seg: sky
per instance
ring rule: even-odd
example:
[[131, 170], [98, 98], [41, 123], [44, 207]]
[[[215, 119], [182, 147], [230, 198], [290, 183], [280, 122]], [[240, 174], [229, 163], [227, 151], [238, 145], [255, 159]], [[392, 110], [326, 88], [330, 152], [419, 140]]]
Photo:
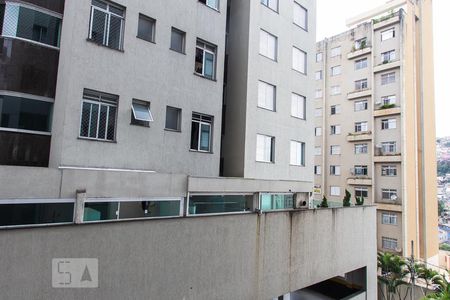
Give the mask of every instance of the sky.
[[[436, 121], [436, 133], [438, 137], [450, 136], [450, 100], [450, 88], [446, 88], [446, 84], [450, 84], [450, 74], [446, 74], [450, 67], [450, 39], [447, 33], [450, 28], [450, 19], [447, 12], [450, 11], [450, 0], [433, 0], [434, 9], [433, 14], [434, 23], [435, 81]], [[379, 6], [387, 2], [386, 0], [338, 0], [317, 0], [317, 40], [335, 35], [347, 30], [345, 23], [347, 19], [358, 14]]]

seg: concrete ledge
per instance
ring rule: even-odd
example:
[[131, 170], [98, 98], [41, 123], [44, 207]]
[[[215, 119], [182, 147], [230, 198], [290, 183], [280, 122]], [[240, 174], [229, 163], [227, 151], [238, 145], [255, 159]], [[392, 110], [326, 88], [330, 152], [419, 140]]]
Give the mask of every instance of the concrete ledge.
[[394, 204], [380, 203], [376, 203], [377, 207], [377, 210], [393, 211], [396, 212], [402, 212], [402, 207], [403, 206]]
[[374, 25], [374, 30], [378, 30], [383, 28], [397, 23], [400, 22], [400, 16], [395, 16], [388, 19], [375, 24]]
[[378, 156], [374, 156], [374, 162], [376, 163], [380, 163], [397, 162], [401, 162], [402, 160], [402, 155], [400, 154], [396, 155], [390, 155]]
[[372, 179], [370, 178], [348, 178], [347, 180], [347, 184], [350, 185], [354, 185], [371, 186], [372, 184]]
[[352, 134], [347, 136], [347, 140], [348, 142], [352, 142], [365, 141], [372, 140], [372, 133], [370, 132], [366, 132], [368, 133], [356, 134]]
[[400, 68], [401, 64], [400, 60], [397, 60], [395, 61], [383, 64], [378, 65], [374, 67], [374, 73], [376, 73], [380, 72], [385, 71], [396, 68]]
[[355, 91], [348, 93], [347, 98], [349, 100], [365, 97], [368, 97], [372, 95], [372, 90], [370, 89], [364, 89], [366, 90]]
[[381, 117], [385, 116], [401, 114], [401, 108], [399, 107], [393, 107], [395, 108], [385, 109], [381, 109], [375, 110], [373, 114], [375, 118], [376, 117]]
[[351, 52], [347, 54], [347, 59], [349, 59], [349, 60], [357, 58], [364, 55], [370, 54], [372, 52], [372, 48], [371, 47], [367, 47], [365, 48]]

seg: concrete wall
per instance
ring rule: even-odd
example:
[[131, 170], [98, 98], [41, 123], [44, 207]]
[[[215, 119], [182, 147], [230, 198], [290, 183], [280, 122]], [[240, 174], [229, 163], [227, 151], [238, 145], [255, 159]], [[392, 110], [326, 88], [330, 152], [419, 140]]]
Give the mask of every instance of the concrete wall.
[[[124, 51], [116, 51], [87, 41], [89, 29], [91, 0], [66, 1], [61, 41], [61, 53], [54, 113], [50, 167], [57, 167], [61, 165], [70, 166], [123, 168], [153, 170], [160, 172], [208, 176], [219, 176], [221, 119], [222, 115], [223, 67], [225, 49], [226, 1], [220, 1], [219, 11], [210, 8], [198, 1], [173, 0], [169, 1], [139, 1], [119, 0], [115, 2], [126, 7], [125, 18]], [[115, 143], [103, 142], [79, 139], [81, 106], [84, 87], [87, 88], [119, 95], [118, 113]], [[190, 152], [190, 143], [192, 112], [202, 113], [214, 116], [212, 153]], [[195, 51], [197, 37], [217, 46], [216, 80], [210, 80], [194, 75]], [[149, 101], [154, 119], [149, 128], [130, 125], [132, 98]], [[155, 44], [136, 37], [139, 12], [156, 20]], [[166, 105], [182, 108], [181, 132], [165, 131]], [[186, 54], [182, 54], [169, 49], [172, 26], [186, 32]]]
[[[0, 289], [4, 299], [196, 299], [269, 299], [363, 267], [367, 267], [368, 299], [376, 299], [376, 268], [375, 207], [345, 208], [272, 213], [260, 215], [254, 214], [127, 222], [0, 231], [0, 265], [3, 270], [0, 275]], [[51, 259], [56, 258], [99, 258], [99, 289], [52, 289], [51, 284]]]

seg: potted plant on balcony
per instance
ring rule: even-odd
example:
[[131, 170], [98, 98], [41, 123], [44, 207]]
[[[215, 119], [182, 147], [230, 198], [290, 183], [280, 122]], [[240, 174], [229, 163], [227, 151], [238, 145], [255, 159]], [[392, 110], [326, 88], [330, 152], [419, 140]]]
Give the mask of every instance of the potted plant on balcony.
[[321, 204], [320, 203], [319, 207], [324, 208], [328, 208], [329, 206], [328, 207], [328, 202], [326, 197], [324, 194]]
[[347, 207], [351, 206], [351, 194], [346, 188], [345, 192], [345, 196], [343, 200], [343, 207]]
[[359, 197], [358, 198], [355, 194], [355, 204], [358, 206], [362, 206], [364, 203], [364, 198], [363, 196]]

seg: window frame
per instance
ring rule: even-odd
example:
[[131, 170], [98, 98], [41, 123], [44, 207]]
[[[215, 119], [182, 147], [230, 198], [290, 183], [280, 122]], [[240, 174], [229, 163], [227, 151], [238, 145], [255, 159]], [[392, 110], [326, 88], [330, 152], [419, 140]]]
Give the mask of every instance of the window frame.
[[394, 177], [398, 176], [398, 169], [396, 165], [382, 165], [381, 168], [381, 176], [384, 177]]
[[[138, 26], [137, 30], [138, 30], [136, 37], [142, 40], [152, 43], [156, 43], [156, 19], [150, 17], [141, 13], [139, 13], [138, 18]], [[139, 35], [139, 26], [141, 19], [141, 18], [151, 23], [152, 27], [152, 35], [150, 39], [148, 39], [144, 37]]]
[[338, 57], [342, 55], [342, 51], [341, 46], [336, 46], [338, 47], [334, 47], [330, 49], [330, 58]]
[[[294, 24], [302, 29], [307, 32], [308, 32], [309, 24], [309, 16], [308, 9], [307, 9], [299, 3], [298, 2], [294, 0], [293, 18], [293, 24]], [[295, 7], [296, 5], [305, 12], [305, 24], [303, 28], [302, 24], [298, 24], [295, 20]]]
[[[387, 52], [382, 52], [380, 56], [382, 65], [383, 64], [386, 63], [394, 62], [392, 61], [396, 60], [396, 52], [394, 48], [393, 50], [385, 51]], [[387, 60], [386, 58], [387, 56]]]
[[[360, 144], [355, 144], [354, 149], [355, 147], [354, 153], [358, 155], [359, 154], [367, 154], [368, 152], [368, 144], [366, 143], [362, 143]], [[357, 151], [357, 149], [365, 149], [365, 151]]]
[[396, 82], [396, 72], [394, 71], [392, 72], [381, 74], [381, 85], [385, 85], [392, 84]]
[[[150, 127], [150, 123], [154, 121], [154, 120], [150, 107], [151, 103], [148, 101], [146, 101], [138, 99], [132, 99], [131, 110], [131, 125], [146, 127]], [[135, 104], [138, 105], [146, 106], [148, 110], [149, 115], [149, 119], [147, 120], [137, 118], [136, 115], [135, 107], [134, 106]]]
[[[334, 196], [337, 197], [341, 196], [341, 187], [339, 186], [330, 186], [330, 196]], [[335, 191], [339, 191], [338, 193]]]
[[381, 130], [388, 130], [397, 129], [397, 119], [395, 118], [390, 118], [386, 119], [382, 119], [381, 122]]
[[355, 83], [355, 91], [360, 91], [368, 89], [368, 79], [366, 78], [358, 80], [357, 80], [353, 83]]
[[[369, 130], [368, 126], [368, 122], [366, 121], [362, 121], [358, 122], [355, 122], [355, 127], [354, 125], [355, 133], [364, 132], [368, 132]], [[365, 129], [365, 130], [362, 129], [366, 128]]]
[[276, 2], [276, 9], [272, 8], [269, 4], [269, 2], [272, 0], [265, 0], [267, 1], [267, 5], [265, 2], [264, 4], [264, 0], [261, 0], [260, 3], [260, 4], [277, 13], [279, 13], [279, 0], [275, 0]]
[[355, 187], [354, 189], [355, 197], [361, 197], [368, 198], [369, 196], [369, 192], [367, 187]]
[[339, 145], [330, 145], [330, 155], [341, 155], [341, 146]]
[[[256, 162], [263, 163], [275, 163], [275, 137], [264, 134], [258, 134], [260, 133], [256, 134], [256, 152], [255, 154]], [[270, 138], [271, 147], [270, 148], [270, 160], [258, 159], [258, 136], [260, 136], [264, 138], [264, 139], [269, 138]], [[263, 150], [263, 157], [265, 156], [264, 154], [265, 148]], [[267, 140], [264, 140], [264, 146], [266, 141]]]
[[381, 216], [381, 223], [385, 225], [392, 225], [397, 226], [398, 224], [398, 218], [397, 214], [393, 213], [391, 213], [383, 212]]
[[[196, 152], [207, 153], [213, 153], [213, 134], [214, 116], [196, 112], [192, 112], [191, 125], [191, 138], [189, 139], [192, 139], [192, 131], [193, 127], [192, 125], [194, 122], [199, 124], [198, 140], [197, 149], [193, 149], [191, 145], [190, 146], [190, 151]], [[209, 126], [209, 141], [208, 150], [202, 150], [201, 147], [201, 139], [202, 131], [200, 126], [205, 125]], [[208, 118], [210, 118], [210, 121], [202, 121], [203, 117]], [[194, 115], [198, 115], [200, 120], [196, 119], [194, 119]], [[190, 140], [190, 145], [191, 143], [192, 145], [192, 140]]]
[[340, 135], [341, 133], [341, 125], [337, 124], [338, 125], [331, 125], [330, 128], [330, 135]]
[[354, 173], [354, 176], [368, 176], [368, 166], [366, 165], [355, 165], [353, 169]]
[[[306, 97], [302, 95], [295, 93], [291, 93], [291, 117], [293, 117], [302, 120], [306, 120]], [[296, 97], [303, 100], [301, 102], [303, 108], [302, 109], [302, 115], [300, 116], [296, 114], [294, 114], [293, 107], [293, 102]], [[301, 107], [298, 104], [297, 102], [297, 107]]]
[[[260, 55], [273, 61], [276, 62], [278, 61], [278, 37], [265, 30], [261, 28], [260, 27], [259, 48], [259, 53]], [[262, 34], [264, 34], [266, 38], [267, 37], [274, 38], [275, 44], [274, 42], [275, 47], [274, 52], [274, 56], [273, 58], [269, 56], [269, 47], [267, 47], [267, 53], [262, 53], [261, 44], [262, 46]], [[265, 46], [269, 46], [269, 43], [268, 44]], [[270, 41], [268, 39], [267, 42], [269, 42]]]
[[[202, 73], [197, 72], [196, 68], [194, 68], [194, 73], [199, 76], [204, 78], [207, 79], [215, 81], [216, 80], [217, 66], [217, 46], [211, 43], [205, 41], [197, 37], [196, 41], [196, 45], [195, 47], [196, 53], [198, 49], [203, 51], [202, 69]], [[206, 57], [205, 52], [210, 54], [213, 55], [213, 64], [212, 62], [213, 73], [211, 77], [205, 75], [205, 65]], [[207, 47], [214, 48], [215, 51], [212, 51], [206, 48], [209, 48]], [[199, 46], [199, 44], [203, 44], [203, 46]]]
[[355, 61], [355, 70], [359, 70], [364, 69], [368, 67], [368, 61], [367, 57], [363, 58], [360, 59], [356, 60]]
[[[398, 199], [398, 193], [397, 189], [387, 189], [383, 188], [382, 190], [382, 194], [381, 196], [382, 200], [388, 200], [393, 201], [392, 198], [394, 196], [396, 196]], [[389, 195], [388, 197], [384, 197], [387, 195]]]
[[314, 168], [314, 175], [322, 175], [322, 172], [321, 165], [315, 165]]
[[[171, 38], [170, 45], [169, 49], [175, 52], [183, 54], [186, 54], [186, 32], [183, 31], [177, 28], [172, 26], [171, 29]], [[181, 33], [182, 37], [182, 50], [180, 51], [177, 50], [172, 47], [172, 36], [174, 32], [176, 32]]]
[[199, 0], [197, 1], [201, 3], [207, 7], [208, 7], [218, 12], [219, 12], [220, 4], [220, 0], [213, 0], [216, 1], [216, 6], [218, 7], [214, 7], [210, 5], [208, 5], [208, 0], [204, 0], [204, 3], [203, 0]]
[[[307, 75], [308, 71], [308, 66], [307, 68], [308, 61], [308, 57], [307, 52], [295, 46], [293, 46], [292, 49], [292, 69], [297, 72], [298, 72], [303, 75]], [[304, 69], [303, 71], [296, 68], [297, 67], [295, 64], [296, 59], [295, 58], [295, 54], [293, 53], [298, 53], [301, 55], [303, 55], [304, 61]], [[298, 63], [298, 60], [297, 61]]]
[[[396, 141], [393, 141], [389, 142], [382, 142], [381, 144], [382, 150], [385, 154], [386, 153], [392, 154], [397, 153], [397, 145]], [[388, 149], [388, 151], [384, 150], [387, 149]]]
[[[354, 102], [354, 111], [357, 112], [368, 110], [368, 100], [364, 99], [365, 100], [359, 100]], [[363, 109], [359, 109], [362, 107], [363, 107]]]
[[[387, 40], [395, 38], [395, 27], [394, 27], [387, 29], [381, 32], [380, 37], [381, 35], [381, 40], [382, 42]], [[386, 35], [391, 32], [392, 32], [392, 34]]]
[[342, 74], [342, 69], [341, 65], [335, 65], [337, 66], [332, 66], [330, 72], [331, 77], [333, 77], [338, 76]]
[[[166, 114], [165, 127], [164, 129], [168, 131], [179, 132], [183, 131], [182, 130], [182, 109], [180, 108], [168, 105], [166, 107]], [[167, 127], [167, 113], [169, 108], [172, 109], [176, 110], [178, 113], [177, 117], [178, 119], [177, 121], [178, 129], [174, 129], [170, 128]]]
[[[263, 109], [274, 112], [276, 112], [276, 105], [277, 91], [277, 87], [274, 85], [262, 80], [258, 80], [258, 92], [257, 107]], [[261, 94], [260, 96], [261, 89], [263, 84], [265, 93], [264, 97], [266, 100], [267, 95], [266, 94], [267, 88], [270, 87], [273, 91], [272, 104], [272, 108], [270, 108], [270, 105], [266, 106], [267, 101], [265, 101], [264, 105], [260, 100]]]
[[[290, 143], [290, 165], [293, 166], [301, 167], [305, 167], [305, 156], [306, 144], [303, 142], [298, 141], [294, 140], [291, 140]], [[300, 158], [300, 163], [298, 162], [298, 154], [297, 156], [299, 149], [296, 147], [298, 147], [300, 146], [301, 157]], [[295, 155], [293, 155], [292, 150], [293, 145], [295, 145], [296, 149], [295, 147], [296, 152]], [[293, 161], [293, 156], [297, 159], [294, 163]]]
[[341, 176], [341, 166], [339, 165], [330, 165], [330, 175], [333, 176]]

